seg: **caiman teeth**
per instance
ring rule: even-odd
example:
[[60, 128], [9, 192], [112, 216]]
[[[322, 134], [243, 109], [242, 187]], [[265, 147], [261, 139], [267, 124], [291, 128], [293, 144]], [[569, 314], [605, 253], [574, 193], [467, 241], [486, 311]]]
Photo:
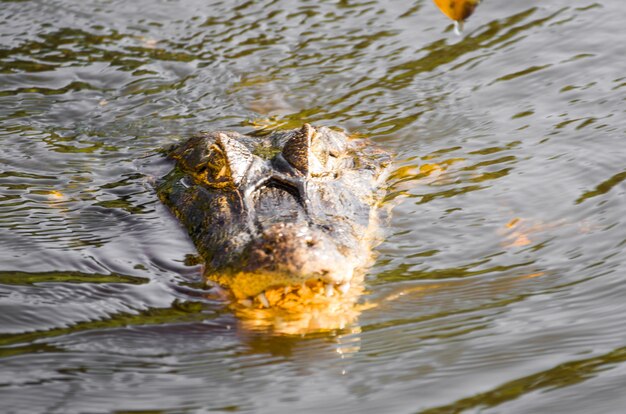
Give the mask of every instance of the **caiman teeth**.
[[300, 301], [307, 301], [323, 303], [322, 296], [330, 300], [336, 300], [329, 298], [338, 298], [337, 300], [341, 300], [341, 295], [346, 295], [351, 288], [351, 281], [346, 281], [340, 284], [331, 282], [325, 282], [318, 279], [306, 282], [296, 285], [279, 286], [275, 288], [271, 287], [253, 296], [239, 299], [238, 302], [241, 306], [248, 308], [263, 309], [270, 309], [276, 306], [279, 307], [287, 304], [293, 308], [294, 304]]
[[268, 308], [270, 307], [270, 304], [265, 294], [265, 292], [261, 292], [257, 297], [257, 298], [259, 301], [263, 306], [263, 307]]

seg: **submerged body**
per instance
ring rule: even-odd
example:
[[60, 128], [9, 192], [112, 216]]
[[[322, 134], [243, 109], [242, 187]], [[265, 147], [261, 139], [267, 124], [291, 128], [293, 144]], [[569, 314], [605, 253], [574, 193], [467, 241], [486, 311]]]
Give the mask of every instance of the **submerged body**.
[[232, 132], [214, 132], [196, 136], [176, 147], [169, 156], [176, 161], [175, 167], [158, 185], [159, 196], [184, 225], [205, 262], [205, 277], [226, 288], [242, 303], [259, 307], [294, 305], [307, 292], [323, 292], [325, 297], [347, 295], [372, 261], [372, 249], [379, 241], [378, 213], [384, 192], [381, 188], [389, 161], [387, 154], [361, 142], [350, 140], [346, 134], [323, 127], [315, 128], [306, 123], [301, 129], [274, 133], [265, 137], [251, 137]]

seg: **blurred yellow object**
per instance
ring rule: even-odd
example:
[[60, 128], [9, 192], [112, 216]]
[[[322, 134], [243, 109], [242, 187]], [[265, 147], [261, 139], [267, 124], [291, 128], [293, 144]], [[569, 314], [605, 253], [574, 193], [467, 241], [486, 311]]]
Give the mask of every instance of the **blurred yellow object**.
[[61, 200], [65, 198], [65, 197], [61, 192], [54, 190], [53, 190], [48, 193], [51, 200]]
[[443, 13], [455, 22], [455, 27], [454, 27], [456, 34], [460, 35], [463, 28], [463, 23], [474, 11], [480, 2], [480, 0], [433, 0], [434, 2]]
[[433, 0], [442, 12], [451, 19], [455, 21], [461, 22], [467, 19], [474, 11], [478, 4], [479, 4], [480, 0]]

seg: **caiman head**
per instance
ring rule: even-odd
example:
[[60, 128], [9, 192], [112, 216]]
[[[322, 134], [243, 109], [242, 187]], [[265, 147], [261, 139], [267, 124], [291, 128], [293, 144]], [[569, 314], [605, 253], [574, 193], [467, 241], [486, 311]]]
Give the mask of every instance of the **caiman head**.
[[384, 192], [381, 188], [389, 158], [387, 154], [357, 140], [350, 140], [346, 134], [324, 127], [315, 127], [305, 124], [301, 129], [274, 133], [265, 137], [252, 137], [233, 132], [214, 132], [198, 135], [174, 148], [169, 156], [176, 161], [175, 168], [159, 183], [158, 195], [180, 220], [188, 231], [205, 263], [205, 275], [207, 279], [227, 288], [241, 304], [251, 307], [293, 306], [309, 294], [327, 297], [346, 295], [356, 283], [361, 281], [365, 270], [372, 262], [372, 249], [380, 240], [378, 229], [378, 213]]

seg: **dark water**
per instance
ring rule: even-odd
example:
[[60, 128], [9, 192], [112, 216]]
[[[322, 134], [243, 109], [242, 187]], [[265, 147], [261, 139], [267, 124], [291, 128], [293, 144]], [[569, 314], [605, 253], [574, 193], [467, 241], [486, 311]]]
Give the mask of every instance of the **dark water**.
[[[0, 404], [2, 413], [156, 412], [527, 413], [620, 413], [626, 405], [626, 257], [626, 109], [626, 7], [622, 0], [572, 1], [488, 1], [481, 5], [460, 39], [430, 1], [224, 1], [188, 0], [134, 1], [1, 1], [0, 8]], [[304, 121], [339, 126], [365, 135], [397, 156], [390, 197], [397, 204], [377, 263], [367, 276], [366, 311], [347, 329], [296, 336], [246, 330], [222, 304], [204, 296], [197, 266], [185, 266], [185, 256], [195, 252], [185, 233], [156, 198], [149, 181], [159, 162], [156, 150], [198, 130], [291, 127]]]

